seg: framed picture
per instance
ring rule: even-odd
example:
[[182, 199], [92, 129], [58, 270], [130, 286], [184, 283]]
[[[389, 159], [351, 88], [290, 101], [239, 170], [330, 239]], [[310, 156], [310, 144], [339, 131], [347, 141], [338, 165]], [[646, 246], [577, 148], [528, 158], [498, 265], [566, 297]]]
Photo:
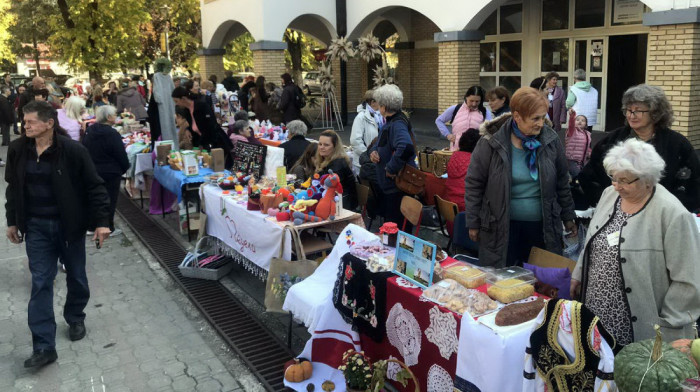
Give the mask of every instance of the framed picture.
[[436, 247], [435, 245], [407, 233], [399, 231], [397, 236], [396, 251], [393, 269], [394, 273], [403, 277], [424, 289], [428, 288], [432, 284], [436, 257]]

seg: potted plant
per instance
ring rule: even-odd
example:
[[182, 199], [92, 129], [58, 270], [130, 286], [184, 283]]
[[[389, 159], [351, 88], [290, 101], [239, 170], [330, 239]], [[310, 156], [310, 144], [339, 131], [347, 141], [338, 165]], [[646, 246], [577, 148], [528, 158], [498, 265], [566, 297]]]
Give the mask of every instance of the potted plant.
[[354, 350], [348, 350], [343, 355], [343, 360], [339, 369], [343, 372], [346, 382], [346, 390], [350, 392], [380, 392], [384, 386], [387, 374], [389, 363], [394, 363], [400, 366], [400, 370], [396, 373], [396, 379], [404, 388], [407, 384], [409, 379], [413, 380], [415, 387], [415, 392], [420, 392], [418, 381], [413, 373], [403, 362], [393, 358], [378, 361], [373, 364], [370, 359], [362, 352], [358, 352]]

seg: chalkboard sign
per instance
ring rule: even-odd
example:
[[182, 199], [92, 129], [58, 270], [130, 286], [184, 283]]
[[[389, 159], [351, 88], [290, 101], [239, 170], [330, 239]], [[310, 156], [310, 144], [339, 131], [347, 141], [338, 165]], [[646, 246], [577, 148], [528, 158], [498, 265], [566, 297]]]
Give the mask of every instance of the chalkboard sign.
[[265, 159], [267, 150], [266, 145], [257, 145], [245, 142], [239, 141], [235, 145], [232, 152], [233, 162], [232, 172], [240, 172], [249, 175], [253, 175], [259, 180], [264, 174]]

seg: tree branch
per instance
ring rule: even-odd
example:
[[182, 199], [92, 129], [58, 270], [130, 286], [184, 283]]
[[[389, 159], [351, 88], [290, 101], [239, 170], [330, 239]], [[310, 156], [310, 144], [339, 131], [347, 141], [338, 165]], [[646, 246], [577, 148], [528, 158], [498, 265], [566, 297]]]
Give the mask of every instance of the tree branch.
[[57, 4], [59, 8], [62, 18], [63, 19], [65, 23], [67, 28], [71, 29], [75, 28], [75, 24], [72, 20], [70, 16], [69, 7], [66, 1], [67, 0], [57, 0]]

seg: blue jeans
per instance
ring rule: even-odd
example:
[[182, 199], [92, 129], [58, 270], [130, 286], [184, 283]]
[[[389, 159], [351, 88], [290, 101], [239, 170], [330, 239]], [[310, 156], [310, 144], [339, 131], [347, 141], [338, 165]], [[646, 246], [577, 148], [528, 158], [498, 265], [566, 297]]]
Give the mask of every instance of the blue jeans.
[[40, 350], [55, 349], [55, 343], [56, 325], [53, 308], [53, 285], [57, 270], [57, 263], [60, 257], [66, 268], [67, 295], [63, 315], [66, 322], [70, 324], [84, 320], [85, 316], [84, 310], [88, 302], [90, 296], [85, 266], [86, 266], [85, 241], [84, 237], [74, 241], [66, 241], [63, 236], [63, 232], [59, 219], [29, 218], [27, 222], [27, 230], [25, 234], [26, 248], [32, 280], [31, 296], [28, 307], [28, 322], [32, 335], [34, 351]]

